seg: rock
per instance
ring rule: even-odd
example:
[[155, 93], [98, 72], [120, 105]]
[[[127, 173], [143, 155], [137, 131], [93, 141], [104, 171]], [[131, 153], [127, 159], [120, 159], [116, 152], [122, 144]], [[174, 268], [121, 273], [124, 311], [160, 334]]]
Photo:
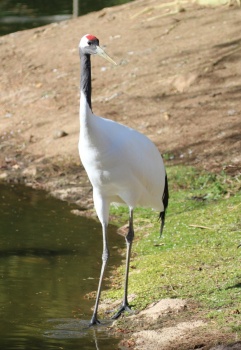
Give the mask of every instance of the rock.
[[0, 180], [3, 180], [7, 178], [8, 176], [9, 175], [5, 172], [4, 172], [0, 174]]
[[197, 79], [198, 78], [198, 74], [194, 73], [187, 73], [185, 74], [176, 76], [172, 81], [172, 85], [177, 91], [182, 93], [183, 92], [187, 90]]
[[29, 177], [35, 177], [37, 173], [37, 169], [36, 166], [32, 165], [28, 166], [30, 167], [25, 168], [22, 172], [23, 175]]
[[69, 134], [62, 130], [56, 130], [54, 133], [53, 138], [56, 139], [64, 137], [68, 135]]

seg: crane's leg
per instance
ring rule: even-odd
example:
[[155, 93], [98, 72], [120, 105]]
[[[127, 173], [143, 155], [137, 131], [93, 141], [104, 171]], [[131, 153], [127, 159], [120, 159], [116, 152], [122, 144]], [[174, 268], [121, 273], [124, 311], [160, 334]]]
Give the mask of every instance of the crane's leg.
[[101, 293], [101, 288], [105, 270], [109, 256], [108, 242], [107, 237], [107, 224], [102, 224], [103, 242], [103, 248], [102, 261], [102, 265], [99, 282], [97, 293], [96, 300], [94, 308], [93, 315], [90, 322], [89, 326], [94, 326], [92, 325], [100, 324], [97, 317], [98, 309], [99, 302]]
[[102, 284], [105, 270], [109, 256], [107, 230], [109, 215], [109, 205], [110, 205], [109, 201], [94, 189], [93, 190], [93, 196], [95, 209], [102, 226], [103, 241], [103, 245], [102, 264], [99, 282], [97, 293], [96, 300], [94, 308], [93, 315], [90, 322], [90, 326], [92, 326], [100, 323], [98, 320], [97, 316], [100, 297]]
[[128, 286], [129, 270], [131, 251], [131, 249], [134, 236], [133, 219], [133, 208], [130, 208], [129, 215], [129, 228], [128, 233], [125, 239], [126, 239], [127, 250], [126, 255], [126, 267], [125, 276], [124, 295], [123, 302], [120, 308], [117, 312], [112, 318], [112, 319], [116, 319], [120, 316], [122, 312], [126, 311], [131, 312], [131, 310], [128, 303]]

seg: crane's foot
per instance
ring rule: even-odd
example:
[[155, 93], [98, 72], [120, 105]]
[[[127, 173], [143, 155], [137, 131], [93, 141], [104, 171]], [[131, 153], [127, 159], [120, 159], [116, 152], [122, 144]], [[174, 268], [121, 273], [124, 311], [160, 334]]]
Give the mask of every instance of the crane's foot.
[[93, 315], [89, 324], [89, 328], [90, 327], [97, 325], [100, 325], [101, 323], [100, 322], [95, 315]]
[[115, 319], [119, 318], [120, 315], [124, 312], [126, 312], [133, 313], [133, 312], [129, 306], [127, 303], [126, 305], [122, 305], [118, 311], [110, 318]]

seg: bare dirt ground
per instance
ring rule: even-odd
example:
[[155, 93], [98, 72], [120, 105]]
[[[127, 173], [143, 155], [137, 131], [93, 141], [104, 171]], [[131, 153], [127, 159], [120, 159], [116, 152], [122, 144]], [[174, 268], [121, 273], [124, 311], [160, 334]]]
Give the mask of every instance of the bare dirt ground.
[[[241, 28], [241, 10], [236, 3], [228, 7], [208, 8], [189, 3], [179, 7], [171, 6], [160, 8], [161, 1], [138, 0], [126, 5], [107, 9], [73, 20], [0, 37], [1, 83], [0, 102], [1, 106], [0, 125], [0, 178], [5, 181], [23, 182], [34, 187], [46, 189], [59, 198], [73, 201], [86, 208], [92, 207], [91, 189], [84, 171], [80, 164], [77, 149], [79, 126], [78, 110], [79, 106], [79, 69], [78, 42], [84, 34], [91, 33], [97, 36], [109, 55], [120, 64], [115, 67], [97, 57], [92, 58], [93, 94], [93, 109], [95, 113], [128, 125], [144, 133], [154, 141], [166, 158], [166, 164], [191, 164], [204, 169], [217, 172], [223, 170], [234, 175], [241, 171]], [[149, 348], [148, 344], [155, 334], [163, 339], [163, 323], [173, 333], [172, 327], [179, 327], [179, 337], [167, 343], [158, 343], [158, 349], [207, 349], [219, 342], [236, 341], [215, 329], [205, 329], [200, 319], [195, 319], [183, 311], [177, 316], [166, 316], [158, 330], [153, 330], [152, 321], [148, 321], [149, 333], [138, 324], [140, 334], [132, 339], [139, 339], [124, 345], [140, 349]], [[187, 327], [192, 323], [196, 327]]]

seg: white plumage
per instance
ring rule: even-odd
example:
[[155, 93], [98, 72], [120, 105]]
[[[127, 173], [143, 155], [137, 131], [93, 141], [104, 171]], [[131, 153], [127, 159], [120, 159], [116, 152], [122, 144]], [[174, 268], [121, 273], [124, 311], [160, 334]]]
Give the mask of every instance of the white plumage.
[[160, 217], [162, 220], [161, 232], [163, 227], [165, 218], [165, 212], [168, 202], [168, 190], [166, 174], [162, 158], [156, 146], [144, 135], [128, 127], [113, 121], [94, 115], [91, 109], [91, 75], [90, 54], [97, 54], [114, 63], [115, 63], [99, 46], [99, 42], [97, 38], [88, 34], [81, 39], [79, 47], [81, 62], [81, 88], [80, 111], [80, 128], [79, 151], [80, 157], [93, 187], [93, 193], [94, 205], [99, 219], [102, 225], [103, 237], [103, 253], [102, 257], [103, 261], [95, 308], [91, 321], [91, 325], [99, 323], [97, 316], [101, 287], [104, 272], [109, 253], [107, 241], [107, 229], [109, 217], [109, 211], [110, 203], [114, 202], [126, 204], [129, 208], [130, 213], [129, 226], [129, 232], [126, 238], [127, 246], [127, 256], [126, 277], [124, 298], [122, 307], [115, 316], [115, 318], [119, 316], [122, 311], [129, 310], [127, 298], [128, 278], [129, 265], [131, 246], [134, 235], [133, 222], [133, 209], [138, 206], [146, 207], [150, 207], [161, 212]]
[[[165, 170], [161, 156], [155, 145], [144, 135], [128, 127], [110, 120], [95, 116], [89, 109], [88, 122], [88, 132], [81, 122], [81, 128], [79, 146], [80, 158], [85, 168], [94, 190], [99, 193], [104, 201], [109, 204], [111, 202], [124, 203], [131, 207], [142, 206], [151, 207], [156, 210], [163, 211], [163, 203], [161, 194], [163, 193], [165, 182]], [[98, 218], [102, 221], [102, 217]]]

